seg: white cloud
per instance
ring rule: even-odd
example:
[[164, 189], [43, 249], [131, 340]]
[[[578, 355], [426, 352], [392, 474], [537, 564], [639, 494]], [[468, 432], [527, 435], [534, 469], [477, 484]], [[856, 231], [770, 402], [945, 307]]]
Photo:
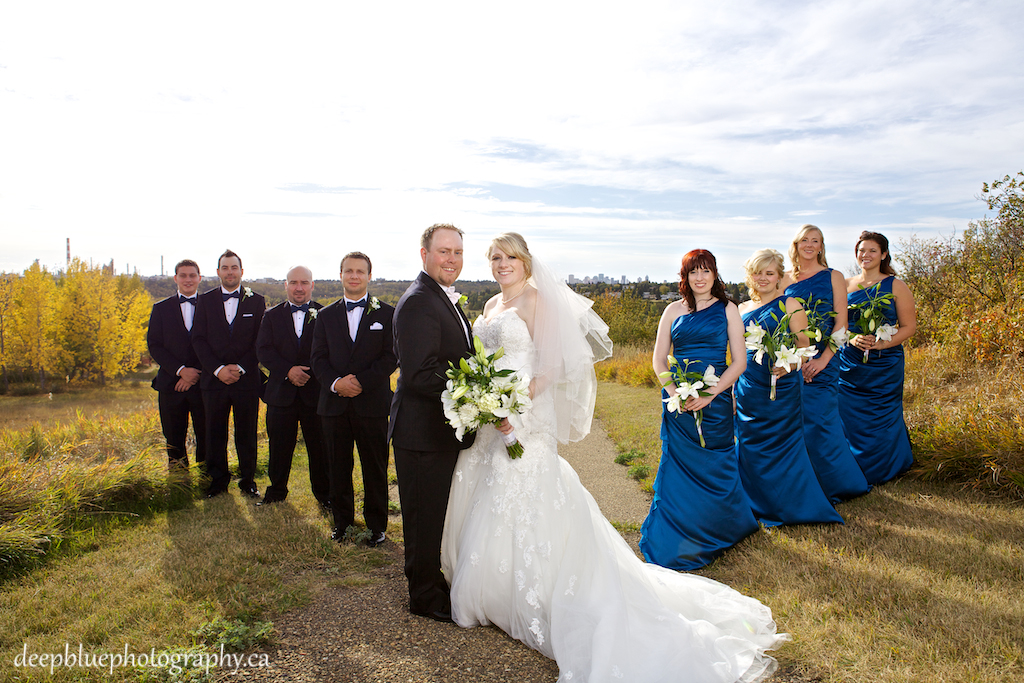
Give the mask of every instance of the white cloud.
[[1020, 12], [1007, 0], [975, 6], [946, 0], [922, 10], [918, 3], [655, 2], [632, 7], [608, 3], [520, 3], [513, 9], [482, 3], [340, 4], [177, 3], [172, 10], [136, 3], [23, 4], [6, 8], [0, 26], [0, 155], [0, 221], [6, 237], [0, 269], [21, 270], [35, 257], [59, 266], [68, 235], [75, 253], [156, 273], [160, 258], [194, 257], [208, 268], [226, 245], [242, 253], [250, 276], [276, 275], [305, 258], [317, 276], [337, 270], [337, 257], [355, 247], [372, 254], [379, 277], [410, 278], [419, 266], [416, 247], [419, 230], [437, 220], [453, 221], [469, 229], [467, 277], [489, 277], [484, 263], [471, 260], [494, 231], [516, 228], [545, 248], [564, 271], [671, 277], [691, 241], [721, 253], [725, 275], [739, 280], [739, 265], [754, 245], [784, 245], [803, 217], [820, 216], [832, 254], [867, 226], [892, 233], [934, 235], [984, 212], [974, 197], [982, 182], [1018, 170], [1024, 139]]

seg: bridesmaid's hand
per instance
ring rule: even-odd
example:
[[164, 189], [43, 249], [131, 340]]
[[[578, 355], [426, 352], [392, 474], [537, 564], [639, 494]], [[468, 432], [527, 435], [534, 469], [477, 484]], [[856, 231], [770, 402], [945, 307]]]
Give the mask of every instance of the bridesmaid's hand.
[[809, 383], [822, 371], [827, 367], [828, 363], [819, 357], [804, 361], [802, 369], [803, 377], [805, 382]]
[[715, 396], [706, 396], [694, 397], [690, 396], [686, 401], [683, 406], [686, 411], [695, 412], [702, 409], [711, 403]]
[[875, 335], [855, 335], [849, 342], [857, 348], [861, 350], [867, 350], [876, 348], [877, 341]]
[[781, 367], [776, 366], [772, 368], [772, 374], [778, 378], [783, 376], [787, 374], [791, 371], [791, 366]]

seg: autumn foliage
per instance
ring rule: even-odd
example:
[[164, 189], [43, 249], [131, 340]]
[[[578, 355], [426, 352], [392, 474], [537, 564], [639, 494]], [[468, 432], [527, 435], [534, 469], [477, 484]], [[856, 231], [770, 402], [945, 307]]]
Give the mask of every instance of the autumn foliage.
[[937, 345], [959, 353], [966, 359], [985, 363], [1024, 358], [1024, 171], [983, 186], [980, 198], [995, 215], [971, 222], [961, 235], [943, 239], [913, 239], [904, 242], [895, 258], [900, 265], [899, 275], [910, 287], [916, 300], [918, 327], [912, 343], [916, 346]]
[[0, 274], [0, 366], [2, 389], [7, 390], [11, 381], [33, 381], [41, 388], [46, 388], [50, 378], [58, 378], [62, 382], [79, 379], [102, 384], [137, 367], [146, 348], [145, 332], [152, 301], [138, 276], [115, 275], [107, 268], [88, 264], [76, 258], [62, 271], [51, 273], [37, 262], [20, 274]]

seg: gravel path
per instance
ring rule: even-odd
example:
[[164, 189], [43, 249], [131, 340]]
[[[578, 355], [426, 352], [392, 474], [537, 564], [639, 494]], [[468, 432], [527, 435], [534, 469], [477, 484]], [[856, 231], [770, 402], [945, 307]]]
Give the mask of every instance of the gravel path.
[[[268, 651], [270, 669], [242, 669], [224, 674], [223, 680], [255, 681], [395, 683], [408, 682], [453, 683], [506, 682], [510, 683], [555, 682], [559, 672], [554, 662], [492, 627], [465, 629], [411, 615], [407, 610], [408, 595], [402, 568], [402, 547], [389, 540], [382, 549], [393, 560], [373, 573], [373, 581], [364, 586], [342, 589], [326, 587], [315, 595], [310, 606], [275, 618], [276, 641]], [[646, 515], [650, 503], [634, 481], [626, 476], [625, 468], [613, 462], [617, 450], [597, 421], [594, 430], [584, 441], [560, 448], [561, 455], [572, 464], [608, 519], [618, 522], [639, 525]], [[635, 550], [640, 533], [624, 534]], [[804, 679], [776, 677], [778, 681]]]

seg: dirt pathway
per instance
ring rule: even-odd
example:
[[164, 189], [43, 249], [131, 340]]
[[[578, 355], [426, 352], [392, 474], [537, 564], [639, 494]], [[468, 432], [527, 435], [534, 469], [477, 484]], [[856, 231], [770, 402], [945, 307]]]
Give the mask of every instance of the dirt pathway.
[[[383, 549], [393, 560], [374, 572], [374, 583], [362, 587], [321, 590], [309, 606], [275, 619], [276, 642], [269, 651], [270, 669], [241, 669], [225, 676], [225, 680], [257, 681], [395, 683], [408, 682], [453, 683], [506, 682], [511, 683], [554, 682], [559, 674], [555, 663], [493, 627], [465, 629], [408, 614], [401, 546], [389, 541]], [[625, 468], [613, 463], [617, 449], [597, 422], [590, 436], [559, 451], [572, 464], [606, 516], [612, 521], [640, 525], [650, 504], [634, 480], [627, 478]], [[640, 533], [625, 534], [634, 548]]]

